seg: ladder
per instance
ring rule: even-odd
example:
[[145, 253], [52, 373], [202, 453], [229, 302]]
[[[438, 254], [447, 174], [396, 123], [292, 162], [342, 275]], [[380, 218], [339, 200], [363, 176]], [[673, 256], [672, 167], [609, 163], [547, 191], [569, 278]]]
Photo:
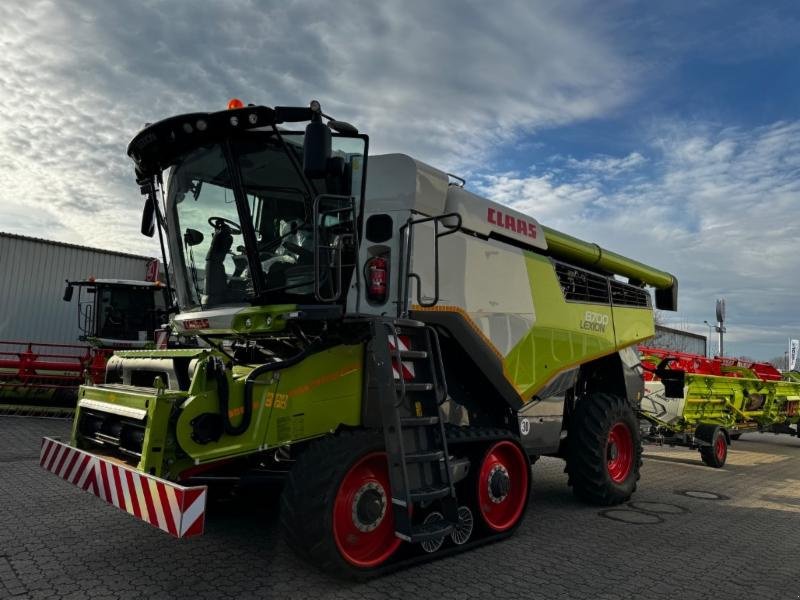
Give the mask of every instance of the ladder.
[[[373, 320], [371, 352], [380, 401], [380, 409], [389, 469], [396, 536], [411, 543], [420, 543], [439, 539], [449, 534], [458, 522], [458, 509], [451, 464], [440, 406], [448, 398], [438, 338], [435, 330], [419, 321], [384, 317]], [[442, 519], [413, 523], [414, 511], [440, 501]]]

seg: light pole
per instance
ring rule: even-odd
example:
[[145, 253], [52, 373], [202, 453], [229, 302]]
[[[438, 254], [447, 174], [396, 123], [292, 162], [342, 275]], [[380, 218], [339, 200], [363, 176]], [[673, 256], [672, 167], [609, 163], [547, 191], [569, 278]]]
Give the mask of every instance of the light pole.
[[704, 319], [704, 323], [708, 328], [708, 335], [706, 344], [707, 346], [706, 353], [708, 358], [714, 357], [710, 350], [710, 342], [712, 329], [716, 326], [712, 324], [705, 320]]

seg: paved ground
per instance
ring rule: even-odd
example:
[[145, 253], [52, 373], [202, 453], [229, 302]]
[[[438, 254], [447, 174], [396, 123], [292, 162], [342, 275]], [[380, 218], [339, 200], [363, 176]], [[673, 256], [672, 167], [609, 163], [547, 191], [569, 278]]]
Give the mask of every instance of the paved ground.
[[[631, 504], [604, 512], [575, 501], [567, 487], [562, 462], [544, 459], [534, 466], [534, 492], [525, 522], [512, 539], [359, 584], [343, 582], [324, 576], [293, 556], [279, 536], [275, 503], [267, 501], [220, 505], [209, 515], [205, 537], [176, 541], [41, 470], [37, 462], [39, 437], [67, 434], [66, 420], [0, 417], [0, 598], [142, 599], [147, 598], [471, 598], [702, 599], [798, 599], [800, 587], [800, 440], [793, 437], [750, 434], [734, 445], [724, 470], [703, 467], [695, 451], [648, 447], [640, 487]], [[683, 491], [713, 492], [728, 498], [714, 500], [682, 496]]]

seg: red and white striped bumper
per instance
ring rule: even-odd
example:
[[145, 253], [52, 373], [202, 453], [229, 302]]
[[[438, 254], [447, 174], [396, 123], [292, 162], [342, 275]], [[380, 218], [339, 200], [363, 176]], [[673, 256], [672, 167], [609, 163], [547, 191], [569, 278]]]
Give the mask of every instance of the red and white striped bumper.
[[46, 436], [42, 441], [40, 465], [45, 469], [136, 517], [178, 538], [197, 536], [203, 534], [207, 486], [183, 487], [163, 479], [141, 473], [129, 467], [115, 463]]

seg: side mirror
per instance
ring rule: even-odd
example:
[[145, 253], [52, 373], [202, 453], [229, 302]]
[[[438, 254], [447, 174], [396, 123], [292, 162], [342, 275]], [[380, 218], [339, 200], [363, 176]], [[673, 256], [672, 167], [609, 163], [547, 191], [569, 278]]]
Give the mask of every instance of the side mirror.
[[328, 162], [332, 152], [332, 136], [330, 128], [322, 122], [318, 115], [306, 126], [303, 151], [303, 168], [307, 177], [312, 178], [322, 178], [326, 176], [328, 168]]
[[148, 195], [143, 209], [141, 225], [141, 233], [148, 237], [153, 237], [155, 230], [155, 204], [152, 196]]
[[69, 302], [72, 300], [74, 289], [72, 285], [68, 282], [64, 292], [63, 299], [64, 301]]

